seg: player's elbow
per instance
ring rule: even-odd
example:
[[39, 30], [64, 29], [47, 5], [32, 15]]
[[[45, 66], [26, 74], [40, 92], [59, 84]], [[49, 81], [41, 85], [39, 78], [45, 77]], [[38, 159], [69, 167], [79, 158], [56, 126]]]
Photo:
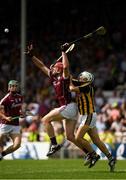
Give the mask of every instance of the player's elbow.
[[69, 66], [68, 65], [64, 65], [63, 67], [63, 71], [66, 73], [69, 73]]
[[77, 88], [73, 86], [69, 86], [70, 91], [73, 92], [79, 92], [78, 88]]
[[74, 91], [74, 88], [71, 86], [69, 86], [70, 91]]

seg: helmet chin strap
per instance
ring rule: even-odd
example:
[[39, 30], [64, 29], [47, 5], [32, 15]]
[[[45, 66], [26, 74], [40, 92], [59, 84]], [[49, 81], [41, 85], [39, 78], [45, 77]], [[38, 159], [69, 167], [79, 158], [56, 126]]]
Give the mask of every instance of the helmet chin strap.
[[15, 93], [16, 95], [17, 91], [10, 91], [10, 93], [14, 95]]

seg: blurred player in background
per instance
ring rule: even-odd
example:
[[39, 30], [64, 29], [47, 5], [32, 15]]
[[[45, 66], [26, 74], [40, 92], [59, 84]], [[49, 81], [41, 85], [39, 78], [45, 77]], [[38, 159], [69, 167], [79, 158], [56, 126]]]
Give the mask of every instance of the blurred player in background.
[[44, 123], [47, 132], [50, 138], [51, 143], [51, 147], [47, 155], [48, 156], [52, 155], [54, 153], [61, 148], [61, 145], [57, 144], [57, 143], [53, 127], [51, 123], [53, 121], [60, 121], [64, 119], [65, 121], [65, 131], [67, 139], [71, 141], [72, 142], [86, 153], [90, 153], [88, 154], [93, 157], [93, 156], [97, 154], [95, 152], [87, 140], [85, 140], [85, 144], [84, 145], [75, 140], [74, 132], [77, 121], [78, 112], [77, 105], [72, 99], [71, 94], [70, 90], [69, 92], [70, 79], [69, 64], [67, 56], [65, 52], [68, 47], [67, 43], [62, 46], [61, 45], [62, 56], [61, 60], [52, 65], [50, 69], [46, 67], [44, 63], [34, 56], [33, 50], [32, 46], [28, 46], [28, 50], [27, 50], [26, 54], [32, 58], [32, 60], [36, 66], [50, 78], [56, 93], [57, 98], [59, 102], [60, 107], [52, 110], [46, 115], [42, 118], [42, 123]]
[[[87, 132], [93, 142], [105, 155], [108, 159], [109, 161], [110, 171], [114, 171], [115, 165], [116, 162], [114, 157], [112, 155], [108, 150], [105, 145], [100, 139], [98, 133], [97, 134], [96, 123], [97, 115], [95, 111], [94, 100], [94, 86], [93, 84], [94, 78], [93, 74], [90, 73], [86, 71], [83, 72], [79, 74], [78, 80], [74, 80], [72, 79], [70, 86], [70, 90], [76, 92], [76, 100], [78, 105], [78, 109], [80, 114], [79, 120], [80, 118], [80, 124], [77, 130], [76, 135], [76, 139], [81, 142], [79, 143], [84, 143], [84, 137]], [[89, 163], [89, 167], [92, 167], [94, 164], [100, 157], [101, 156], [97, 156], [95, 161], [90, 158], [90, 156], [88, 157], [87, 155], [87, 160], [85, 161], [85, 165], [88, 165]]]
[[[0, 159], [1, 159], [6, 155], [13, 152], [19, 148], [21, 144], [21, 138], [19, 122], [19, 117], [21, 114], [22, 105], [23, 101], [23, 97], [22, 95], [18, 93], [19, 88], [19, 84], [18, 81], [14, 80], [10, 80], [8, 84], [8, 92], [0, 102]], [[4, 150], [3, 145], [4, 147], [3, 141], [4, 143], [4, 139], [6, 136], [10, 137], [13, 142], [13, 144]]]

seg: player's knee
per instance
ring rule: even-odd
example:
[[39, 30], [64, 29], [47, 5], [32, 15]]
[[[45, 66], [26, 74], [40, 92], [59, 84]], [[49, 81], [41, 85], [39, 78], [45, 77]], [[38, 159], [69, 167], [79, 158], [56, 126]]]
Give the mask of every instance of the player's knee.
[[100, 140], [93, 140], [93, 143], [97, 146], [99, 144]]
[[73, 135], [69, 134], [67, 136], [67, 140], [72, 141], [70, 142], [74, 142], [75, 141], [75, 137]]
[[76, 135], [75, 138], [76, 141], [79, 142], [81, 141], [81, 139], [79, 135]]
[[43, 124], [44, 125], [48, 124], [50, 121], [50, 119], [44, 118], [42, 118], [41, 121]]
[[78, 141], [79, 140], [79, 136], [75, 136], [75, 140]]
[[77, 134], [75, 136], [76, 141], [77, 140], [84, 139], [84, 133], [83, 135]]
[[20, 148], [21, 147], [21, 143], [17, 143], [19, 144], [14, 144], [13, 147], [14, 150], [16, 150]]

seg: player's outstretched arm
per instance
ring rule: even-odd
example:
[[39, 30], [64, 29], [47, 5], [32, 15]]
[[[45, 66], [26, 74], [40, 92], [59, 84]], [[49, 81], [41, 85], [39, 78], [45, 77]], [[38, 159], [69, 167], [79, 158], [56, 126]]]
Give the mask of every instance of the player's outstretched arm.
[[68, 50], [69, 45], [70, 44], [66, 43], [61, 46], [62, 56], [63, 72], [63, 76], [66, 78], [69, 77], [70, 73], [69, 72], [69, 61], [66, 53], [65, 52], [67, 48]]
[[49, 76], [50, 69], [46, 66], [45, 65], [42, 60], [39, 59], [34, 55], [33, 46], [31, 43], [28, 47], [27, 45], [27, 49], [25, 53], [25, 54], [32, 59], [33, 63], [45, 74], [48, 76]]

